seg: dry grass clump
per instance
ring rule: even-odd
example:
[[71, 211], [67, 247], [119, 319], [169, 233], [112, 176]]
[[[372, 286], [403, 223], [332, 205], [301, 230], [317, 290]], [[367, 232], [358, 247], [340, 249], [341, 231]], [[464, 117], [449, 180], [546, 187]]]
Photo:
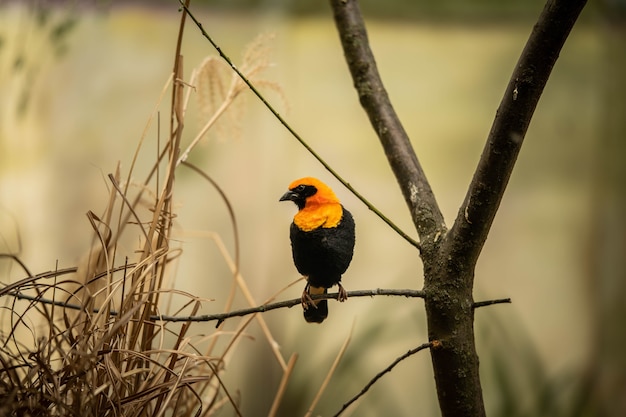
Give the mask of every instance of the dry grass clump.
[[[182, 82], [181, 51], [177, 51], [174, 69], [161, 97], [171, 90], [172, 96], [170, 133], [144, 182], [140, 184], [131, 181], [135, 163], [141, 155], [142, 138], [127, 177], [123, 179], [118, 169], [107, 177], [111, 186], [107, 207], [98, 215], [89, 211], [88, 218], [93, 228], [93, 245], [80, 266], [33, 275], [17, 256], [6, 254], [21, 266], [26, 278], [0, 289], [0, 319], [4, 324], [0, 331], [0, 415], [49, 416], [204, 416], [226, 407], [236, 415], [240, 415], [237, 396], [223, 384], [221, 377], [228, 359], [236, 355], [236, 344], [249, 324], [255, 319], [261, 326], [284, 373], [270, 416], [276, 413], [284, 387], [295, 361], [295, 356], [285, 361], [261, 315], [242, 317], [234, 332], [221, 332], [219, 328], [204, 336], [194, 333], [194, 324], [206, 332], [209, 325], [167, 322], [159, 319], [160, 314], [194, 316], [206, 300], [174, 289], [172, 272], [182, 251], [171, 237], [175, 215], [173, 200], [175, 186], [174, 173], [185, 158], [212, 123], [201, 130], [181, 157], [180, 153], [182, 128], [189, 96], [183, 90], [194, 84]], [[224, 256], [233, 271], [232, 299], [237, 290], [241, 290], [250, 305], [257, 305], [237, 267], [237, 257], [224, 250]], [[261, 59], [256, 63], [251, 61], [244, 64], [254, 76], [268, 64], [263, 55], [251, 54], [249, 59]], [[230, 93], [219, 96], [229, 106], [242, 89], [241, 84], [231, 81]], [[224, 72], [207, 73], [212, 66], [203, 67], [198, 81], [224, 76]], [[225, 105], [214, 107], [215, 115], [207, 120], [217, 119]], [[133, 242], [140, 242], [132, 253], [123, 253]], [[173, 299], [182, 307], [172, 311]], [[209, 176], [194, 167], [207, 181]], [[214, 87], [223, 81], [212, 80]]]

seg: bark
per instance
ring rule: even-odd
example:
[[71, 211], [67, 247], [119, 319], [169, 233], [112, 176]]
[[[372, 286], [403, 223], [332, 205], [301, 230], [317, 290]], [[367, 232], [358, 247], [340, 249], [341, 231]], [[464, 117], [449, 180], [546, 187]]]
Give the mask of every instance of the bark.
[[357, 1], [331, 0], [335, 21], [345, 55], [361, 105], [365, 110], [375, 131], [379, 137], [385, 153], [411, 213], [420, 237], [424, 240], [424, 236], [434, 235], [443, 227], [444, 221], [430, 186], [410, 142], [406, 132], [393, 108], [378, 72], [375, 59], [369, 45], [366, 29]]
[[475, 264], [486, 239], [511, 174], [534, 111], [562, 47], [587, 0], [549, 0], [535, 25], [516, 66], [500, 104], [476, 171], [458, 215], [447, 239], [449, 246], [448, 251], [464, 264]]
[[357, 0], [331, 0], [334, 17], [346, 59], [361, 103], [378, 135], [411, 213], [421, 241], [421, 255], [424, 265], [425, 299], [428, 325], [429, 341], [437, 341], [431, 354], [440, 408], [443, 416], [485, 416], [479, 372], [479, 362], [474, 340], [472, 291], [475, 266], [498, 208], [538, 101], [563, 44], [586, 2], [585, 0], [550, 0], [546, 5], [524, 49], [501, 102], [474, 177], [453, 226], [448, 233], [434, 195], [406, 133], [391, 104], [377, 70], [374, 57], [370, 49], [364, 23]]

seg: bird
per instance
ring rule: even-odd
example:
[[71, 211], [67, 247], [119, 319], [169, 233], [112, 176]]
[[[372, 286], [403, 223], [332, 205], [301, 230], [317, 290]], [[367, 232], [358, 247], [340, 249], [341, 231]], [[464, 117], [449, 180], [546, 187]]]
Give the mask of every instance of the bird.
[[296, 268], [308, 281], [302, 294], [302, 302], [305, 320], [310, 323], [322, 323], [328, 316], [328, 300], [312, 300], [311, 295], [327, 293], [328, 288], [338, 285], [338, 299], [341, 303], [347, 299], [347, 293], [341, 283], [341, 278], [352, 261], [355, 243], [355, 223], [352, 215], [340, 202], [331, 188], [318, 179], [311, 177], [305, 177], [294, 181], [288, 186], [288, 190], [278, 201], [293, 201], [298, 208], [290, 227], [290, 237], [293, 261]]

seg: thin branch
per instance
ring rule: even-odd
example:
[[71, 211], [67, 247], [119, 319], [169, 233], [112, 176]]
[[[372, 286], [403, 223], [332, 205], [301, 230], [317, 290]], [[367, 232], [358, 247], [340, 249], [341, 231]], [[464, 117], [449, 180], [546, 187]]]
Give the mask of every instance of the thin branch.
[[365, 394], [381, 377], [387, 373], [391, 372], [394, 367], [402, 361], [422, 350], [436, 346], [435, 340], [431, 342], [422, 344], [416, 348], [410, 350], [398, 358], [391, 364], [386, 368], [377, 374], [375, 376], [359, 393], [343, 405], [341, 409], [333, 417], [337, 417], [341, 414], [353, 403]]
[[390, 101], [377, 69], [375, 59], [369, 45], [367, 33], [357, 0], [331, 0], [336, 27], [339, 34], [347, 63], [362, 106], [379, 138], [391, 167], [399, 184], [422, 243], [429, 237], [432, 242], [437, 234], [445, 231], [444, 220], [429, 184], [408, 137]]
[[[244, 316], [251, 314], [262, 313], [281, 308], [290, 308], [302, 303], [301, 297], [258, 306], [224, 313], [220, 313], [208, 315], [190, 316], [169, 316], [161, 315], [152, 317], [153, 320], [158, 321], [178, 322], [185, 321], [205, 322], [214, 321], [218, 321], [217, 326], [223, 321], [230, 318]], [[425, 294], [422, 290], [399, 289], [377, 289], [373, 290], [365, 290], [347, 291], [348, 298], [355, 297], [371, 297], [379, 295], [390, 296], [403, 296], [409, 298], [424, 298]], [[337, 299], [339, 293], [329, 293], [327, 294], [311, 295], [312, 300], [323, 299]]]
[[504, 298], [502, 299], [498, 299], [475, 302], [474, 302], [472, 306], [474, 309], [493, 305], [498, 304], [512, 303], [511, 298]]
[[[67, 309], [76, 310], [83, 310], [86, 308], [84, 306], [67, 302], [50, 299], [39, 296], [33, 296], [19, 292], [10, 292], [3, 295], [8, 295], [14, 297], [19, 300], [23, 300], [34, 301], [39, 303], [62, 307]], [[117, 316], [119, 312], [111, 310], [109, 314], [112, 316]], [[91, 311], [95, 314], [99, 313], [101, 309], [95, 308]]]
[[[218, 321], [218, 325], [223, 321], [229, 318], [238, 317], [265, 312], [281, 308], [289, 308], [302, 303], [301, 297], [257, 306], [224, 313], [220, 313], [207, 315], [189, 316], [180, 316], [154, 315], [149, 318], [154, 321], [181, 322], [201, 322]], [[401, 296], [408, 298], [425, 298], [425, 294], [422, 290], [400, 289], [376, 289], [372, 290], [357, 290], [347, 292], [348, 297]], [[49, 304], [75, 310], [84, 310], [83, 306], [60, 301], [52, 300], [37, 296], [32, 296], [18, 292], [9, 292], [4, 294], [25, 300], [34, 301], [45, 304]], [[323, 299], [337, 300], [338, 293], [330, 293], [326, 294], [312, 294], [310, 298], [314, 300]], [[118, 314], [116, 311], [111, 310], [110, 315], [114, 316]], [[93, 312], [98, 314], [99, 308], [94, 308]]]
[[403, 231], [381, 212], [361, 194], [346, 180], [342, 177], [298, 134], [264, 97], [246, 76], [237, 68], [233, 62], [222, 50], [215, 42], [209, 34], [204, 30], [203, 26], [196, 18], [185, 4], [180, 0], [181, 6], [193, 21], [204, 36], [218, 53], [221, 58], [222, 58], [250, 89], [253, 93], [288, 131], [319, 163], [345, 187], [382, 220], [397, 233], [412, 245], [419, 249], [421, 244], [412, 238]]
[[[225, 313], [219, 313], [207, 315], [178, 316], [160, 315], [154, 315], [149, 318], [153, 321], [172, 322], [201, 322], [218, 321], [218, 325], [226, 319], [260, 313], [282, 308], [289, 308], [302, 303], [301, 298], [296, 298], [233, 311]], [[370, 290], [357, 290], [347, 292], [348, 298], [382, 296], [400, 296], [408, 298], [426, 298], [425, 292], [420, 290], [402, 289], [379, 289]], [[10, 291], [2, 294], [14, 297], [19, 300], [23, 300], [34, 301], [39, 303], [52, 305], [74, 310], [84, 310], [84, 306], [61, 301], [52, 300], [39, 296], [33, 296], [20, 292]], [[498, 299], [475, 302], [472, 306], [474, 309], [496, 304], [511, 303], [511, 298]], [[312, 300], [323, 299], [337, 300], [338, 293], [323, 294], [311, 295]], [[112, 316], [118, 315], [117, 311], [112, 310], [108, 313]], [[101, 309], [95, 308], [91, 311], [95, 314], [99, 313]]]
[[485, 241], [500, 203], [537, 104], [561, 50], [587, 0], [549, 0], [532, 31], [509, 82], [498, 109], [475, 174], [448, 238], [451, 253], [455, 253], [458, 263], [466, 265], [475, 265]]

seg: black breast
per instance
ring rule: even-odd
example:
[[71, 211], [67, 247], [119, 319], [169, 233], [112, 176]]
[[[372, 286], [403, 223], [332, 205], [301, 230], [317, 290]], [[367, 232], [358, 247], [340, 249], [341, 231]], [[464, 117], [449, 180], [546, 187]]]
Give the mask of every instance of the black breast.
[[299, 273], [308, 277], [309, 283], [314, 286], [330, 288], [339, 282], [342, 274], [346, 271], [352, 259], [355, 242], [355, 224], [351, 213], [342, 206], [343, 212], [342, 218], [337, 227], [331, 228], [320, 227], [312, 231], [304, 232], [292, 223], [290, 233], [294, 263]]

